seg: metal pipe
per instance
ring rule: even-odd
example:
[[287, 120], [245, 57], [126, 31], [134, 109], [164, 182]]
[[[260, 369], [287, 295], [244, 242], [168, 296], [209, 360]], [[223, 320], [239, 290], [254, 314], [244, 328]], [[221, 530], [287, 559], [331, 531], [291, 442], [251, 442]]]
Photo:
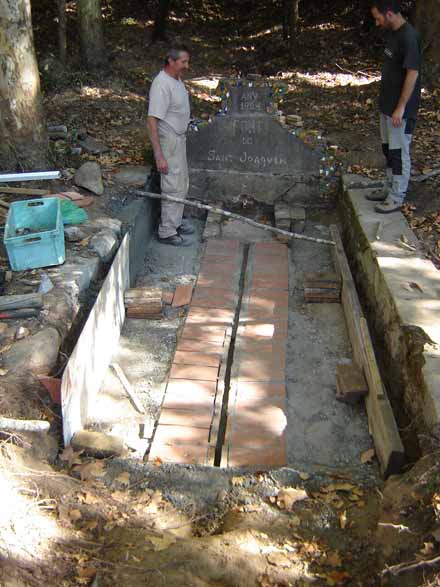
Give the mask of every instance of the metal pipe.
[[25, 181], [46, 180], [59, 179], [61, 175], [59, 171], [45, 171], [43, 172], [29, 172], [9, 174], [0, 174], [0, 183], [17, 182]]

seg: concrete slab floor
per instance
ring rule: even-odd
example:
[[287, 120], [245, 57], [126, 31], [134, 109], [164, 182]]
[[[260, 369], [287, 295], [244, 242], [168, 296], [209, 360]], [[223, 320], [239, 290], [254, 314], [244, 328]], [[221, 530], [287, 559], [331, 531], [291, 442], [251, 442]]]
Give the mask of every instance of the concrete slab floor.
[[[303, 241], [294, 241], [290, 255], [290, 272], [289, 327], [286, 368], [287, 382], [287, 439], [289, 467], [313, 473], [327, 473], [344, 470], [359, 478], [375, 479], [376, 469], [370, 465], [361, 465], [360, 454], [373, 446], [368, 431], [367, 417], [363, 405], [348, 406], [335, 400], [335, 376], [337, 363], [352, 358], [341, 306], [337, 304], [305, 304], [303, 297], [302, 274], [307, 271], [328, 271], [332, 269], [329, 247]], [[145, 406], [145, 417], [135, 411], [114, 373], [110, 370], [97, 401], [91, 426], [121, 434], [125, 426], [124, 438], [137, 449], [136, 456], [140, 456], [148, 442], [134, 442], [141, 423], [145, 418], [152, 423], [157, 422], [164, 391], [164, 385], [175, 351], [177, 330], [183, 321], [183, 310], [168, 308], [165, 319], [160, 321], [126, 320], [122, 334], [120, 347], [114, 361], [119, 363]], [[138, 286], [150, 285], [168, 288], [177, 284], [194, 282], [199, 269], [203, 221], [194, 221], [198, 229], [191, 247], [176, 248], [153, 242], [147, 255], [144, 274], [138, 280]], [[306, 233], [313, 236], [328, 237], [328, 227], [314, 223], [306, 223]]]
[[[336, 386], [336, 363], [351, 360], [351, 350], [341, 305], [333, 303], [308, 304], [304, 302], [303, 283], [303, 274], [308, 271], [325, 272], [334, 271], [328, 247], [304, 241], [293, 241], [290, 256], [290, 275], [289, 286], [290, 292], [288, 341], [286, 363], [288, 410], [288, 427], [287, 436], [289, 464], [311, 471], [339, 468], [348, 468], [361, 473], [360, 454], [372, 446], [364, 404], [350, 406], [335, 400]], [[328, 228], [323, 225], [306, 223], [305, 235], [329, 238]]]
[[[150, 320], [126, 319], [121, 335], [119, 349], [112, 361], [120, 365], [135, 392], [139, 397], [145, 409], [145, 415], [141, 414], [135, 409], [111, 366], [100, 390], [88, 427], [109, 432], [122, 437], [138, 457], [142, 457], [148, 448], [154, 423], [158, 418], [163, 397], [166, 380], [175, 350], [177, 330], [183, 321], [182, 309], [166, 307], [164, 320]], [[191, 246], [182, 248], [161, 244], [154, 238], [146, 254], [144, 270], [137, 280], [136, 286], [153, 286], [171, 290], [178, 284], [194, 282], [198, 271], [203, 223], [199, 220], [194, 220], [196, 234], [191, 237]], [[147, 438], [139, 439], [140, 431]], [[143, 426], [151, 431], [142, 431]]]

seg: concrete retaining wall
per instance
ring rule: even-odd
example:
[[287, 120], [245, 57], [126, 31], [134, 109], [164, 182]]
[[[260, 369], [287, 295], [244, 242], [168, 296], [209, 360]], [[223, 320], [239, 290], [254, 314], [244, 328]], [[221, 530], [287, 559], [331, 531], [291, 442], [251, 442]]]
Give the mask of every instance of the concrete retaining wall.
[[64, 443], [68, 446], [74, 434], [87, 426], [90, 413], [114, 352], [116, 351], [125, 317], [124, 292], [129, 286], [134, 284], [138, 272], [143, 265], [148, 244], [153, 233], [153, 203], [148, 199], [133, 201], [120, 215], [125, 227], [125, 235], [82, 331], [63, 374], [61, 391], [62, 401]]
[[[390, 395], [394, 406], [398, 407], [403, 402], [419, 433], [439, 432], [440, 426], [440, 274], [430, 261], [423, 258], [419, 250], [418, 241], [402, 214], [381, 215], [374, 212], [374, 203], [365, 200], [369, 184], [363, 179], [362, 189], [351, 189], [351, 186], [360, 187], [355, 178], [347, 176], [343, 178], [343, 193], [341, 203], [343, 215], [344, 243], [352, 262], [358, 285], [365, 303], [370, 322], [383, 346], [380, 359], [387, 372]], [[382, 222], [380, 240], [376, 238], [379, 222]], [[401, 244], [402, 240], [415, 248], [415, 252]]]

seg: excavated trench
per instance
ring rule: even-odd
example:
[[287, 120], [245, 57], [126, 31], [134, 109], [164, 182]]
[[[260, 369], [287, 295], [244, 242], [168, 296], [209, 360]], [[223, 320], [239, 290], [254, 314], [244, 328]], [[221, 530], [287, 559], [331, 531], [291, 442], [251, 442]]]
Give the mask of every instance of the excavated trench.
[[[361, 464], [361, 455], [372, 448], [367, 416], [362, 402], [351, 405], [337, 401], [335, 373], [338, 363], [349, 363], [353, 358], [341, 303], [305, 303], [304, 298], [304, 273], [327, 273], [335, 270], [330, 246], [294, 239], [289, 246], [272, 239], [271, 233], [241, 225], [237, 221], [222, 222], [220, 238], [202, 239], [205, 221], [194, 218], [197, 232], [190, 247], [181, 250], [161, 245], [153, 239], [148, 246], [143, 267], [136, 278], [136, 286], [159, 286], [167, 292], [184, 283], [195, 286], [193, 301], [189, 308], [166, 307], [163, 321], [125, 319], [118, 348], [111, 361], [119, 364], [143, 405], [145, 413], [141, 414], [134, 409], [114, 369], [109, 367], [89, 414], [86, 427], [117, 436], [126, 443], [135, 459], [178, 464], [276, 468], [282, 466], [322, 474], [348, 471], [360, 480], [376, 483], [377, 469], [369, 463]], [[223, 263], [215, 248], [226, 242], [236, 243], [237, 259], [233, 274], [234, 302], [227, 308], [231, 315], [224, 327], [226, 336], [216, 383], [221, 383], [221, 392], [215, 391], [208, 424], [203, 393], [212, 388], [209, 366], [174, 364], [182, 354], [180, 344], [194, 312], [198, 312], [195, 320], [215, 321], [216, 309], [208, 304], [197, 305], [198, 293], [206, 249], [210, 258]], [[330, 238], [329, 225], [338, 219], [332, 213], [313, 211], [305, 220], [304, 234], [320, 238]], [[262, 313], [252, 314], [256, 307], [249, 307], [255, 254], [264, 265], [255, 292], [265, 294], [256, 303], [262, 305]], [[255, 219], [271, 222], [272, 209], [252, 204], [239, 211]], [[276, 281], [278, 251], [285, 251], [285, 284]], [[213, 341], [200, 339], [189, 352], [199, 352]], [[239, 335], [248, 328], [256, 330], [256, 342]], [[246, 386], [246, 394], [237, 402], [237, 386]], [[212, 285], [218, 286], [224, 278], [220, 269]], [[272, 246], [275, 252], [274, 258], [265, 254]], [[184, 375], [172, 376], [173, 370], [183, 370]], [[160, 436], [163, 431], [173, 433], [172, 437]], [[267, 307], [278, 316], [268, 316]], [[274, 337], [265, 337], [267, 327]], [[227, 459], [233, 452], [241, 457]], [[208, 331], [220, 325], [206, 326]]]

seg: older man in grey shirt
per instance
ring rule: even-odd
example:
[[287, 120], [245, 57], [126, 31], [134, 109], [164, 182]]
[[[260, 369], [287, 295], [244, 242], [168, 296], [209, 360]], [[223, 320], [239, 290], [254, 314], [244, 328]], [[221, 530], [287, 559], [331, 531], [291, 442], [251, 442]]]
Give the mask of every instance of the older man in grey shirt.
[[[189, 96], [182, 79], [183, 73], [189, 69], [189, 52], [183, 48], [176, 48], [168, 51], [164, 68], [154, 79], [150, 91], [148, 117], [148, 128], [158, 170], [161, 175], [161, 192], [166, 195], [185, 198], [188, 192], [189, 184], [186, 150], [186, 133], [190, 118]], [[162, 201], [161, 208], [161, 219], [158, 232], [159, 240], [164, 243], [176, 246], [184, 246], [190, 244], [182, 235], [192, 234], [194, 230], [190, 223], [183, 219], [183, 205], [170, 202]]]

